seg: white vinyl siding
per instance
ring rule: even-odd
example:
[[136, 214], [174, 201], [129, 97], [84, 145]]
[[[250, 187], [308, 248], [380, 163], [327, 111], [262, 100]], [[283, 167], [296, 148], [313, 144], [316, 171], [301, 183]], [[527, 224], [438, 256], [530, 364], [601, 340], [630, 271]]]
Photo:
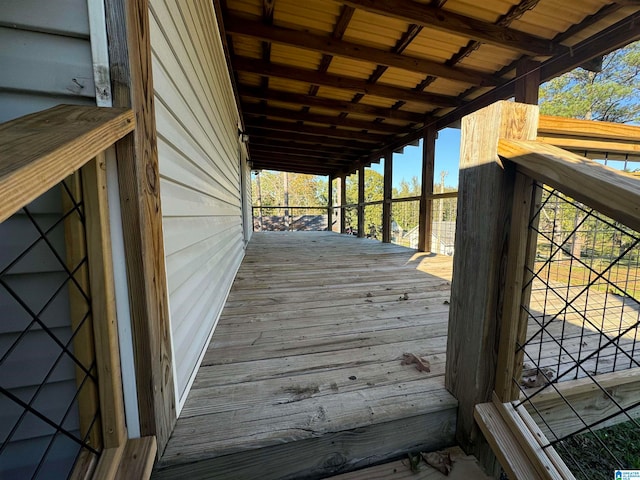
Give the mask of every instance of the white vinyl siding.
[[[0, 123], [62, 103], [95, 105], [91, 54], [86, 0], [2, 0], [0, 13]], [[34, 324], [17, 344], [13, 344], [33, 319], [26, 308], [13, 298], [4, 286], [0, 286], [0, 357], [7, 356], [0, 369], [0, 385], [25, 402], [29, 402], [39, 389], [32, 406], [51, 420], [61, 421], [76, 392], [76, 377], [73, 363], [66, 354], [55, 364], [61, 349], [39, 324]], [[66, 275], [50, 249], [42, 241], [2, 277], [8, 286], [19, 295], [32, 312], [44, 311], [38, 318], [65, 344], [71, 336], [68, 287], [63, 286]], [[0, 445], [18, 424], [8, 444], [0, 456], [0, 478], [30, 478], [56, 431], [30, 412], [17, 424], [24, 409], [0, 393]], [[17, 213], [0, 224], [0, 270], [38, 237], [38, 232], [25, 213]], [[39, 478], [66, 478], [78, 452], [78, 445], [63, 435], [57, 435], [48, 454]], [[62, 213], [62, 192], [61, 187], [55, 187], [27, 207], [40, 227], [46, 230]], [[60, 224], [48, 237], [61, 258], [65, 259], [64, 225]], [[79, 422], [76, 406], [70, 410], [63, 427], [78, 435]], [[45, 309], [46, 301], [60, 288], [59, 294]]]
[[217, 320], [244, 252], [238, 128], [238, 114], [212, 4], [207, 0], [185, 2], [173, 0], [151, 0], [150, 17], [154, 87], [166, 262], [177, 391], [182, 404]]

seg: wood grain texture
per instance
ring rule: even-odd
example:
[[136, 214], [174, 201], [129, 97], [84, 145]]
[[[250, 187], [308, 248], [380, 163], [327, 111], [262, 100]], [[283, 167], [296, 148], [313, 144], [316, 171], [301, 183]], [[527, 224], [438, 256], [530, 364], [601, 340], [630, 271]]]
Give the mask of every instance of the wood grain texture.
[[149, 34], [148, 1], [106, 0], [105, 4], [112, 85], [113, 105], [133, 108], [138, 124], [133, 134], [116, 145], [122, 214], [133, 333], [141, 433], [146, 436], [156, 435], [159, 451], [163, 450], [175, 422], [175, 392], [174, 387], [162, 228], [162, 211], [160, 198], [155, 117]]
[[493, 24], [428, 5], [419, 5], [409, 0], [345, 0], [345, 4], [374, 13], [395, 18], [411, 23], [420, 25], [428, 28], [462, 35], [471, 39], [514, 50], [527, 55], [552, 55], [558, 49], [551, 41], [503, 26]]
[[150, 478], [157, 450], [157, 445], [155, 437], [143, 437], [141, 438], [128, 440], [124, 449], [117, 472], [116, 478], [121, 479], [126, 479], [147, 480]]
[[[583, 420], [589, 424], [594, 423], [620, 411], [611, 399], [589, 377], [576, 380], [557, 383], [555, 388], [549, 388], [533, 397], [530, 401], [524, 402], [524, 406], [534, 419], [540, 419], [539, 415], [543, 416], [545, 424], [541, 422], [540, 430], [550, 439], [571, 434], [584, 428]], [[629, 407], [637, 403], [637, 393], [640, 386], [640, 368], [635, 368], [627, 370], [599, 375], [595, 377], [600, 385], [624, 408]], [[594, 430], [629, 421], [629, 416], [620, 414], [596, 426]], [[640, 419], [640, 407], [635, 407], [628, 412], [632, 418]], [[577, 416], [562, 397], [564, 397], [579, 414], [581, 418]]]
[[[73, 339], [73, 348], [75, 357], [82, 365], [82, 369], [76, 364], [76, 385], [80, 390], [78, 394], [78, 405], [80, 420], [80, 433], [95, 449], [100, 449], [103, 443], [101, 432], [101, 419], [95, 419], [96, 413], [100, 411], [97, 385], [92, 381], [85, 381], [85, 371], [90, 371], [96, 357], [93, 322], [90, 312], [90, 306], [84, 293], [90, 293], [89, 272], [86, 260], [87, 250], [85, 231], [79, 212], [75, 212], [64, 219], [66, 260], [69, 271], [74, 272], [74, 281], [69, 283], [69, 304], [72, 329], [75, 333]], [[73, 203], [82, 200], [82, 185], [80, 172], [76, 172], [71, 176], [67, 178], [66, 183], [73, 199], [65, 192], [62, 196], [63, 211], [70, 211], [77, 206]], [[91, 456], [88, 452], [85, 460], [89, 461]]]
[[434, 174], [435, 162], [435, 150], [437, 135], [436, 129], [426, 129], [423, 139], [422, 160], [422, 189], [420, 201], [419, 228], [419, 236], [418, 249], [423, 252], [430, 252], [432, 247], [433, 203]]
[[518, 170], [563, 192], [636, 231], [640, 231], [640, 180], [634, 177], [553, 146], [534, 141], [501, 140], [498, 149], [500, 157], [518, 165]]
[[499, 138], [531, 138], [536, 136], [538, 114], [537, 107], [500, 101], [463, 119], [460, 174], [454, 264], [454, 271], [449, 322], [446, 386], [459, 401], [458, 427], [457, 440], [467, 452], [473, 452], [483, 462], [481, 448], [486, 448], [472, 418], [474, 406], [490, 400], [494, 388], [499, 330], [504, 288], [504, 270], [513, 195], [514, 168], [505, 168], [500, 162], [497, 152]]
[[109, 109], [96, 107], [61, 105], [45, 111], [28, 115], [0, 125], [0, 196], [3, 200], [0, 206], [0, 221], [2, 221], [61, 181], [135, 128], [133, 113], [127, 109]]
[[523, 361], [520, 355], [516, 360], [516, 352], [517, 344], [523, 344], [524, 340], [518, 335], [522, 330], [519, 323], [528, 321], [526, 315], [522, 315], [523, 286], [525, 285], [525, 269], [531, 262], [527, 255], [529, 243], [529, 223], [533, 213], [533, 199], [535, 183], [530, 177], [517, 173], [515, 181], [508, 250], [506, 264], [504, 301], [500, 323], [500, 331], [496, 371], [495, 392], [502, 403], [518, 399], [518, 394], [514, 388], [514, 378], [519, 378], [516, 374]]
[[467, 480], [471, 479], [478, 480], [488, 480], [491, 478], [485, 474], [480, 467], [475, 457], [466, 455], [459, 447], [452, 447], [442, 451], [449, 454], [453, 464], [452, 468], [447, 476], [422, 462], [420, 471], [416, 472], [411, 471], [408, 460], [401, 460], [363, 469], [358, 471], [339, 475], [329, 478], [333, 480], [444, 480]]
[[450, 67], [444, 64], [421, 58], [397, 54], [360, 44], [353, 43], [307, 32], [292, 30], [275, 26], [267, 26], [258, 21], [253, 21], [231, 14], [225, 17], [225, 26], [227, 34], [247, 36], [286, 45], [290, 45], [323, 53], [371, 62], [378, 65], [400, 68], [406, 70], [477, 85], [491, 86], [497, 84], [498, 80], [490, 75], [471, 69], [456, 67]]
[[88, 163], [82, 170], [82, 175], [86, 222], [87, 256], [91, 297], [91, 306], [95, 343], [95, 354], [98, 378], [103, 444], [106, 449], [117, 448], [124, 445], [127, 433], [125, 422], [115, 299], [115, 292], [110, 235], [108, 202], [107, 195], [105, 154], [101, 154], [93, 161]]
[[[158, 479], [188, 475], [193, 478], [296, 478], [346, 471], [416, 448], [432, 448], [452, 442], [456, 403], [443, 385], [451, 258], [418, 253], [399, 246], [327, 232], [255, 232], [171, 440], [154, 474]], [[402, 355], [408, 351], [425, 357], [431, 363], [431, 372], [421, 372], [411, 365], [402, 365]]]

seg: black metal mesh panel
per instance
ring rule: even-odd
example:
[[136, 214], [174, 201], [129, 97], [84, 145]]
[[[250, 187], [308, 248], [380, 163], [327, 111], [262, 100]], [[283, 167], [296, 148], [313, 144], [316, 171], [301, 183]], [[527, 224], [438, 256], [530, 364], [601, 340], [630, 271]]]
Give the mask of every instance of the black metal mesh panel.
[[[101, 449], [95, 357], [93, 353], [93, 332], [87, 274], [87, 259], [84, 253], [84, 214], [78, 176], [72, 176], [0, 225], [3, 247], [0, 256], [0, 413], [0, 478], [67, 478], [81, 454], [98, 455]], [[68, 238], [74, 235], [74, 244], [70, 252]]]
[[[620, 394], [621, 390], [612, 390], [612, 373], [640, 366], [639, 332], [640, 318], [640, 234], [567, 196], [547, 187], [538, 186], [542, 191], [542, 202], [530, 225], [531, 234], [537, 236], [536, 258], [533, 269], [528, 271], [530, 281], [524, 288], [532, 290], [529, 302], [523, 306], [528, 316], [527, 340], [517, 349], [525, 357], [522, 377], [513, 379], [521, 388], [521, 402], [530, 412], [550, 441], [579, 478], [599, 478], [597, 471], [591, 469], [568, 443], [572, 441], [599, 449], [602, 461], [612, 468], [635, 468], [602, 438], [596, 430], [625, 421], [633, 429], [640, 429], [637, 419], [640, 414], [640, 397]], [[553, 415], [547, 406], [554, 402]]]

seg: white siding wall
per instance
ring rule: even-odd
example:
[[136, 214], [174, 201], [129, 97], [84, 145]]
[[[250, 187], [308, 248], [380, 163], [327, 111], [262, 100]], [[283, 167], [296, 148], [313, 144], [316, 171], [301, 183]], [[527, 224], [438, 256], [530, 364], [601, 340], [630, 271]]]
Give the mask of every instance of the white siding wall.
[[237, 110], [211, 1], [150, 0], [150, 19], [154, 85], [166, 261], [177, 390], [182, 404], [219, 315], [244, 252]]
[[[86, 0], [1, 0], [0, 5], [0, 123], [8, 120], [62, 103], [95, 104]], [[30, 315], [8, 292], [6, 288], [0, 285], [0, 358], [8, 354], [0, 370], [0, 385], [24, 401], [29, 402], [40, 384], [45, 382], [33, 406], [53, 420], [60, 421], [74, 397], [76, 386], [74, 365], [65, 355], [44, 381], [61, 350], [38, 324], [33, 326], [18, 344], [8, 353], [12, 344], [31, 321]], [[37, 312], [44, 307], [46, 301], [64, 282], [65, 274], [51, 251], [42, 242], [3, 277], [6, 283], [23, 297], [30, 309]], [[0, 478], [30, 478], [43, 453], [51, 441], [54, 430], [32, 414], [27, 414], [13, 434], [10, 442], [0, 456]], [[4, 269], [11, 260], [39, 236], [26, 215], [19, 213], [0, 224], [0, 270]], [[39, 478], [65, 478], [77, 452], [77, 444], [58, 434]], [[65, 343], [71, 336], [68, 291], [64, 286], [54, 301], [45, 310], [39, 318]], [[28, 206], [37, 223], [45, 229], [60, 216], [62, 192], [57, 186]], [[0, 445], [4, 442], [22, 413], [22, 409], [0, 392]], [[63, 225], [59, 225], [49, 237], [61, 258], [65, 258]], [[71, 409], [64, 427], [77, 434], [78, 418], [76, 409]]]

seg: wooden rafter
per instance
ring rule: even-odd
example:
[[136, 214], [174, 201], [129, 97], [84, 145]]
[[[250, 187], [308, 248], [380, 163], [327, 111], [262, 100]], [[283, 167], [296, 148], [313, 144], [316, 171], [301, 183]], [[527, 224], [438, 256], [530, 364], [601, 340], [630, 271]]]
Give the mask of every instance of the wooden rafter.
[[304, 143], [298, 143], [294, 141], [273, 139], [273, 138], [256, 137], [251, 139], [252, 146], [259, 148], [270, 148], [279, 151], [296, 150], [302, 152], [301, 154], [306, 154], [321, 153], [334, 156], [338, 158], [350, 158], [364, 155], [366, 151], [361, 154], [353, 150], [346, 150], [338, 146], [312, 144]]
[[301, 133], [294, 131], [271, 130], [260, 127], [247, 126], [247, 133], [251, 136], [293, 141], [321, 145], [326, 145], [339, 146], [345, 149], [364, 151], [370, 151], [377, 148], [376, 145], [364, 142], [331, 137], [324, 137], [320, 135]]
[[519, 31], [433, 7], [417, 3], [411, 0], [344, 0], [345, 4], [374, 13], [399, 19], [411, 23], [464, 36], [471, 39], [511, 49], [524, 54], [535, 56], [550, 56], [557, 53], [558, 46], [547, 40]]
[[453, 68], [434, 61], [401, 55], [371, 47], [344, 41], [336, 40], [330, 37], [273, 26], [266, 26], [260, 22], [253, 21], [230, 14], [225, 19], [225, 26], [228, 34], [246, 36], [325, 53], [397, 68], [481, 86], [492, 86], [498, 83], [499, 79], [485, 73], [465, 68]]
[[233, 67], [239, 71], [265, 75], [299, 81], [312, 84], [332, 87], [396, 100], [401, 99], [414, 102], [448, 107], [460, 106], [460, 101], [455, 98], [442, 95], [423, 92], [416, 92], [410, 89], [378, 84], [371, 84], [364, 80], [343, 76], [328, 74], [322, 74], [312, 70], [269, 63], [246, 57], [236, 56], [233, 60]]
[[300, 133], [337, 138], [352, 139], [374, 144], [383, 142], [388, 139], [385, 135], [358, 132], [353, 130], [345, 130], [333, 128], [311, 126], [307, 125], [301, 125], [297, 123], [276, 121], [265, 119], [254, 119], [246, 119], [247, 126], [262, 128], [269, 130], [276, 130], [285, 132]]
[[272, 154], [286, 154], [299, 157], [323, 159], [329, 158], [339, 160], [354, 161], [360, 158], [356, 155], [348, 155], [331, 152], [327, 152], [318, 150], [309, 150], [292, 148], [276, 147], [263, 146], [258, 144], [252, 146], [252, 153], [257, 155]]
[[270, 89], [268, 90], [254, 87], [240, 86], [239, 91], [242, 96], [258, 99], [270, 100], [313, 107], [319, 107], [340, 112], [374, 116], [375, 117], [419, 123], [425, 121], [425, 115], [416, 113], [398, 110], [392, 110], [360, 103], [355, 103], [332, 99], [288, 92]]
[[273, 117], [283, 119], [290, 119], [294, 120], [354, 128], [362, 130], [368, 130], [387, 133], [401, 133], [406, 132], [406, 127], [361, 120], [336, 116], [313, 114], [282, 108], [267, 107], [257, 104], [244, 104], [242, 108], [244, 114]]

